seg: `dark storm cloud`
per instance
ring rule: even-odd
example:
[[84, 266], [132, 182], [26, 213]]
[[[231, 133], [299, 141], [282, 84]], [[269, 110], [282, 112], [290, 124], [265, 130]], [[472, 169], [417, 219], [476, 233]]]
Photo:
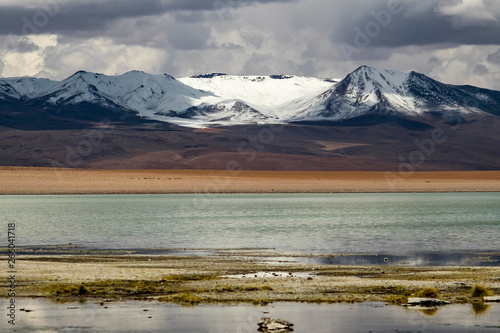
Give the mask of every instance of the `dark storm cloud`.
[[350, 6], [344, 10], [352, 15], [344, 15], [339, 17], [338, 28], [331, 33], [331, 41], [335, 43], [344, 43], [361, 48], [383, 47], [392, 48], [409, 46], [440, 45], [483, 45], [500, 44], [500, 20], [498, 16], [500, 12], [500, 3], [487, 0], [468, 10], [461, 1], [441, 1], [437, 0], [427, 1], [393, 0], [373, 2], [362, 0], [350, 0]]
[[296, 0], [187, 0], [107, 0], [98, 2], [58, 0], [48, 0], [40, 3], [39, 7], [26, 7], [21, 5], [9, 6], [0, 6], [0, 34], [10, 34], [19, 35], [23, 34], [54, 33], [67, 34], [84, 31], [88, 33], [98, 34], [103, 33], [115, 21], [126, 18], [135, 18], [161, 15], [171, 12], [190, 11], [194, 12], [201, 11], [223, 11], [234, 8], [277, 2], [295, 2]]

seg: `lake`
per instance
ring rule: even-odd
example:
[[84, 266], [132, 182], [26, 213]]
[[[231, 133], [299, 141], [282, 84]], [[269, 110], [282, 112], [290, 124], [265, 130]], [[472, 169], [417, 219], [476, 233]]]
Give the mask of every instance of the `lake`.
[[196, 195], [192, 194], [152, 195], [77, 195], [55, 196], [0, 196], [0, 220], [5, 224], [16, 223], [16, 246], [34, 249], [71, 244], [79, 249], [151, 250], [156, 248], [157, 253], [166, 253], [175, 249], [231, 250], [242, 249], [272, 249], [278, 253], [319, 254], [338, 253], [390, 255], [405, 262], [422, 263], [446, 256], [448, 264], [470, 264], [471, 256], [482, 255], [495, 265], [499, 263], [500, 240], [500, 193], [441, 193], [385, 194], [222, 194]]

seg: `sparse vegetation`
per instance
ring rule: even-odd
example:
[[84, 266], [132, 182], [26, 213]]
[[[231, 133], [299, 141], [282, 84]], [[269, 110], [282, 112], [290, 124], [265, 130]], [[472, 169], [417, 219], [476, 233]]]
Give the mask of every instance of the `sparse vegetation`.
[[88, 293], [88, 291], [84, 285], [80, 285], [80, 287], [78, 289], [78, 295], [84, 295]]
[[415, 295], [416, 297], [431, 298], [437, 298], [439, 293], [437, 289], [428, 287], [418, 291]]
[[399, 305], [408, 303], [408, 297], [406, 296], [389, 296], [385, 298], [385, 300], [386, 302], [394, 305]]
[[45, 293], [46, 293], [52, 296], [74, 296], [78, 295], [82, 296], [87, 294], [88, 292], [87, 288], [83, 285], [78, 286], [67, 284], [57, 283], [59, 284], [53, 284], [49, 285], [44, 288]]
[[188, 274], [184, 275], [167, 275], [162, 278], [162, 281], [201, 281], [212, 280], [217, 278], [218, 277], [214, 275], [202, 274]]
[[475, 285], [472, 289], [472, 297], [479, 298], [477, 297], [482, 297], [490, 295], [490, 291], [484, 286], [480, 285]]
[[[61, 275], [59, 280], [53, 281], [57, 274], [51, 274], [43, 277], [33, 274], [19, 285], [19, 294], [25, 297], [47, 296], [63, 302], [73, 302], [84, 299], [100, 302], [105, 299], [123, 299], [150, 300], [159, 298], [163, 301], [187, 305], [202, 303], [245, 303], [266, 304], [270, 302], [312, 302], [323, 303], [383, 301], [393, 304], [407, 304], [407, 297], [416, 296], [433, 298], [438, 297], [459, 304], [483, 303], [481, 297], [491, 294], [500, 294], [500, 289], [492, 286], [491, 293], [485, 286], [490, 286], [491, 281], [497, 281], [500, 268], [399, 267], [325, 266], [319, 267], [299, 264], [295, 267], [274, 266], [250, 260], [243, 260], [224, 257], [210, 258], [163, 258], [160, 266], [158, 261], [150, 263], [140, 256], [141, 261], [135, 266], [130, 258], [112, 260], [106, 257], [81, 256], [72, 258], [49, 257], [45, 260], [53, 262], [57, 265], [72, 262], [76, 264], [97, 261], [101, 265], [110, 269], [120, 268], [119, 274], [108, 274], [104, 276], [114, 278], [102, 280], [98, 277], [85, 277]], [[253, 273], [262, 271], [280, 271], [292, 273], [286, 277], [259, 278]], [[298, 272], [314, 274], [312, 280], [293, 274]], [[137, 266], [144, 270], [144, 281], [137, 273]], [[123, 274], [123, 269], [135, 268], [132, 274]], [[241, 274], [246, 277], [240, 278], [230, 277]]]
[[267, 305], [272, 302], [267, 299], [257, 299], [252, 301], [252, 304], [257, 305]]
[[455, 298], [455, 303], [461, 304], [465, 304], [469, 303], [469, 299], [467, 297], [463, 296], [460, 296]]
[[177, 303], [193, 305], [199, 304], [202, 300], [203, 299], [199, 297], [191, 294], [180, 294], [182, 295], [173, 296], [171, 300]]

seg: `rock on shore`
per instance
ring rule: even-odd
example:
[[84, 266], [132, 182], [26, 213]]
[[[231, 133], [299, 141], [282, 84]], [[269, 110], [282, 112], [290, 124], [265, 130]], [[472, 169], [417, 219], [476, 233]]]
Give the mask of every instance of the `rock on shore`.
[[500, 302], [500, 296], [484, 296], [483, 298], [485, 302]]
[[417, 305], [430, 306], [443, 305], [450, 304], [450, 302], [435, 298], [427, 298], [415, 297], [411, 297], [409, 298], [408, 299], [408, 305]]
[[290, 332], [292, 331], [292, 327], [294, 324], [282, 319], [275, 319], [268, 317], [262, 317], [260, 321], [258, 323], [260, 333], [261, 332], [271, 332], [275, 333], [280, 332]]

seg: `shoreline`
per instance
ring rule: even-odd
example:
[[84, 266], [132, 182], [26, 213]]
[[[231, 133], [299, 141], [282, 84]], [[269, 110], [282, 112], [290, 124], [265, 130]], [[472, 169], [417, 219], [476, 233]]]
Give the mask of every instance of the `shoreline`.
[[401, 173], [397, 172], [323, 171], [278, 171], [216, 170], [151, 170], [147, 169], [135, 170], [131, 169], [103, 170], [14, 167], [0, 167], [0, 195], [25, 195], [104, 194], [189, 194], [224, 193], [414, 193], [463, 192], [500, 192], [500, 171], [448, 171]]
[[[472, 296], [471, 291], [474, 286], [481, 285], [489, 289], [492, 294], [500, 295], [500, 266], [406, 266], [390, 264], [384, 265], [341, 265], [307, 264], [296, 262], [266, 260], [250, 255], [227, 252], [212, 256], [150, 255], [18, 255], [18, 262], [17, 286], [16, 297], [40, 297], [62, 302], [86, 299], [101, 302], [107, 301], [146, 300], [172, 303], [184, 305], [241, 303], [264, 304], [279, 302], [352, 303], [376, 301], [392, 304], [405, 304], [408, 298], [417, 295], [427, 288], [431, 288], [437, 292], [439, 298], [455, 304], [482, 302], [481, 298]], [[4, 282], [0, 287], [3, 296], [7, 287]], [[270, 258], [284, 254], [270, 253]]]

